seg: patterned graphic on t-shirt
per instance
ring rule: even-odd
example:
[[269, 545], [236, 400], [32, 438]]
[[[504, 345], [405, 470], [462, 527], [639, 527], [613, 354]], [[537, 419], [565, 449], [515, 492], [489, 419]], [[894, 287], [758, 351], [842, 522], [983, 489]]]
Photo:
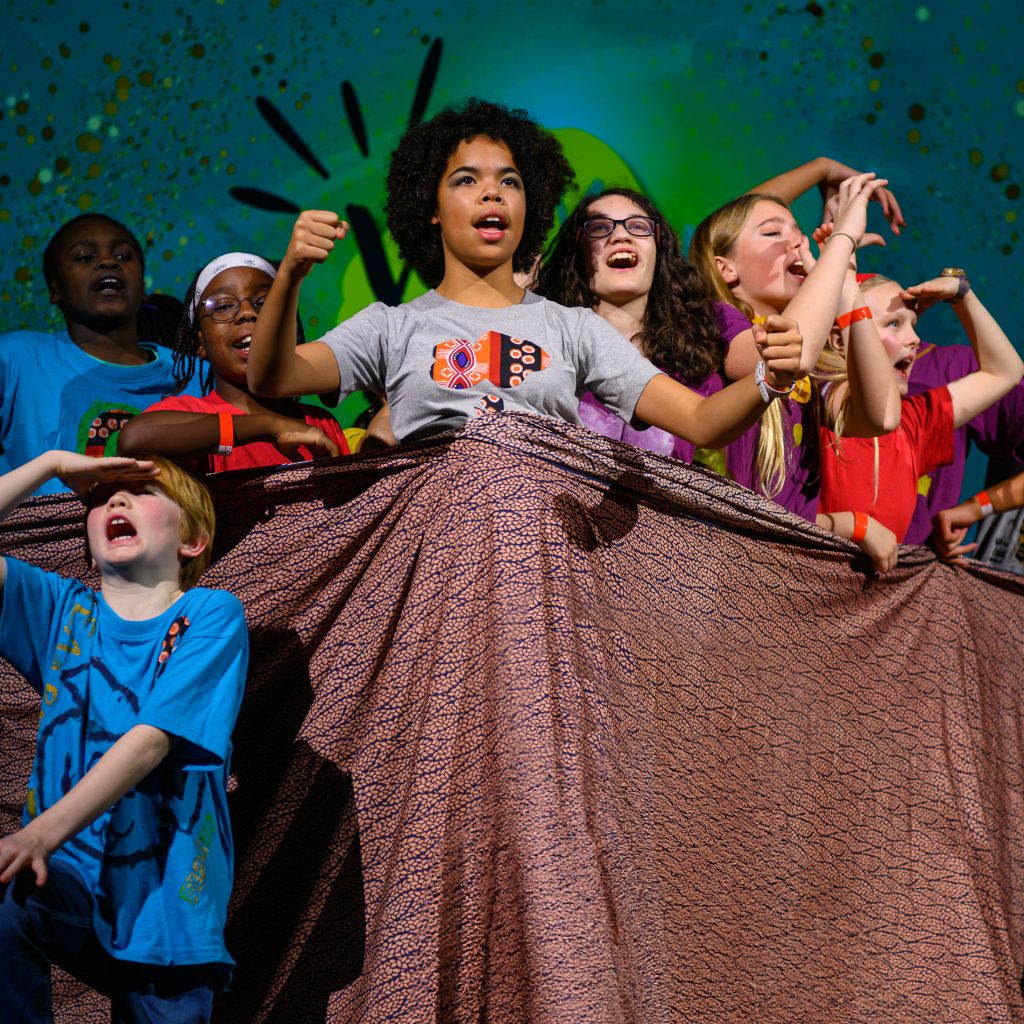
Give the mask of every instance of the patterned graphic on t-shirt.
[[460, 390], [488, 382], [500, 388], [508, 388], [518, 386], [530, 373], [546, 369], [550, 362], [550, 356], [535, 343], [520, 340], [496, 331], [487, 331], [473, 342], [463, 339], [450, 339], [434, 347], [431, 374], [433, 381], [444, 387]]
[[161, 673], [166, 663], [177, 643], [191, 623], [187, 616], [183, 615], [174, 620], [162, 642], [160, 654], [158, 658], [157, 678]]
[[504, 410], [504, 400], [498, 396], [491, 394], [486, 394], [479, 399], [473, 409], [473, 415], [478, 416], [489, 415], [499, 413]]
[[139, 412], [138, 408], [127, 406], [119, 408], [110, 408], [106, 401], [101, 400], [92, 404], [82, 416], [78, 427], [76, 450], [94, 457], [101, 457], [107, 455], [116, 455], [116, 436], [126, 422]]

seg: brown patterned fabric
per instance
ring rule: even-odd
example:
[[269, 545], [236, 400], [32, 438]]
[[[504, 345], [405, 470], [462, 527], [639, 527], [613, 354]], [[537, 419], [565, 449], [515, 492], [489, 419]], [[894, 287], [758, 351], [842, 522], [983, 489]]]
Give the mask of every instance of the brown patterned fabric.
[[[235, 741], [237, 873], [228, 939], [239, 964], [232, 990], [216, 1002], [217, 1022], [608, 1022], [1024, 1022], [1020, 981], [1024, 916], [1024, 727], [1020, 687], [1024, 586], [1000, 573], [949, 569], [922, 549], [906, 548], [892, 577], [876, 581], [849, 546], [717, 477], [549, 420], [505, 415], [482, 419], [457, 434], [383, 455], [214, 480], [219, 516], [218, 557], [203, 583], [232, 590], [244, 601], [252, 630], [252, 674]], [[82, 571], [78, 504], [42, 498], [1, 524], [3, 550], [68, 574]], [[9, 669], [0, 678], [0, 826], [15, 827], [33, 744], [36, 698]], [[58, 1022], [105, 1021], [101, 1000], [60, 978]]]

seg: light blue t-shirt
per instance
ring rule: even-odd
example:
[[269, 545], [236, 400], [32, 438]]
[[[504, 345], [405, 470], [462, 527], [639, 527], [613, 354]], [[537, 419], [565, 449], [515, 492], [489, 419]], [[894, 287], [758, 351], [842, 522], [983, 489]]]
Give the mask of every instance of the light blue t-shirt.
[[23, 824], [55, 803], [72, 788], [118, 738], [138, 723], [154, 726], [180, 738], [162, 763], [114, 806], [52, 853], [76, 869], [94, 894], [94, 924], [98, 940], [114, 958], [150, 964], [232, 963], [223, 936], [233, 871], [233, 851], [226, 796], [232, 732], [242, 698], [248, 655], [248, 634], [240, 601], [225, 591], [191, 588], [162, 615], [143, 621], [122, 620], [99, 593], [80, 583], [9, 558], [0, 614], [0, 651], [42, 696], [42, 708]]
[[[151, 346], [155, 359], [143, 365], [123, 366], [93, 358], [74, 343], [65, 330], [54, 334], [31, 331], [19, 331], [0, 335], [0, 474], [8, 472], [47, 450], [60, 449], [95, 455], [116, 454], [116, 434], [128, 419], [168, 394], [174, 387], [171, 352], [158, 346]], [[67, 490], [59, 480], [51, 479], [34, 493], [38, 494], [58, 493]], [[185, 393], [196, 393], [197, 382], [192, 381]]]

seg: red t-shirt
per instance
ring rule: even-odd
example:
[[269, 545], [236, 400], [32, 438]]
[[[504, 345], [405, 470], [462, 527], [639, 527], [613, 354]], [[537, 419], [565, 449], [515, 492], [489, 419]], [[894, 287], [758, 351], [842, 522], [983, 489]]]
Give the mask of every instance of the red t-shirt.
[[[289, 464], [294, 461], [268, 441], [255, 441], [234, 446], [230, 455], [209, 454], [198, 456], [194, 461], [196, 472], [213, 473], [246, 468], [256, 468]], [[217, 414], [224, 410], [234, 415], [246, 415], [243, 411], [229, 403], [214, 391], [202, 397], [179, 395], [166, 398], [150, 406], [145, 412], [166, 411], [181, 411], [208, 414]], [[341, 454], [351, 454], [345, 435], [329, 412], [313, 406], [303, 406], [305, 423], [318, 428], [336, 444]], [[298, 450], [304, 460], [311, 460], [314, 456], [306, 447], [300, 446]]]
[[[837, 454], [834, 433], [822, 426], [820, 453], [822, 479], [819, 508], [823, 512], [863, 511], [885, 525], [902, 542], [910, 526], [917, 500], [917, 480], [952, 461], [954, 454], [954, 426], [951, 396], [947, 387], [943, 386], [903, 400], [900, 426], [894, 431], [876, 439], [843, 437]], [[878, 445], [878, 484], [875, 498], [875, 441]]]

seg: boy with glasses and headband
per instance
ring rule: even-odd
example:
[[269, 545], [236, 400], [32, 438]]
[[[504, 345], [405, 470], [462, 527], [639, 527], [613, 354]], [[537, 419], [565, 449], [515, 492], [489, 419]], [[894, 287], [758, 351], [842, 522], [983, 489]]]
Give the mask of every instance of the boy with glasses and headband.
[[280, 465], [325, 456], [349, 455], [349, 445], [340, 427], [327, 410], [290, 399], [258, 400], [247, 387], [246, 371], [251, 335], [277, 271], [269, 262], [254, 254], [237, 252], [221, 255], [199, 270], [185, 298], [185, 309], [175, 341], [174, 365], [177, 393], [199, 376], [203, 397], [176, 394], [154, 404], [127, 425], [118, 440], [118, 451], [129, 456], [152, 451], [177, 460], [187, 460], [196, 471], [209, 472]]

